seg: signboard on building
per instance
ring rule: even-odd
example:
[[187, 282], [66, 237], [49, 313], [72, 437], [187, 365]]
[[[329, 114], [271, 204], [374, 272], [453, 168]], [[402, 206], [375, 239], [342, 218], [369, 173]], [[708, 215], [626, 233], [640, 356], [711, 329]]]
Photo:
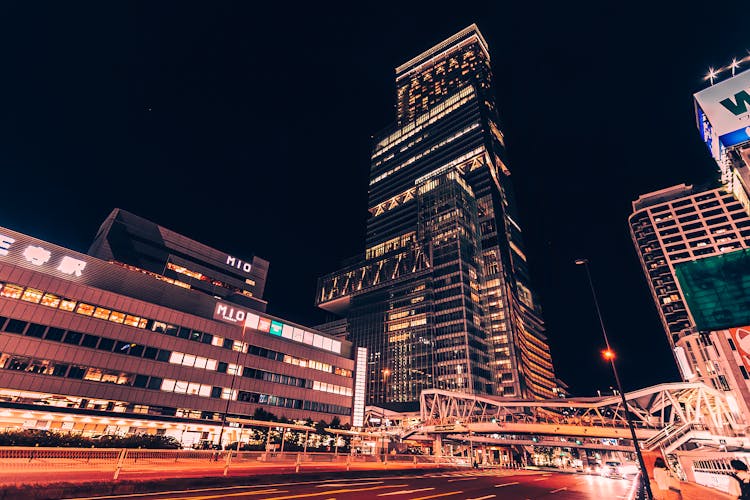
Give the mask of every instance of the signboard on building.
[[750, 326], [743, 326], [745, 327], [729, 328], [729, 332], [746, 371], [750, 373]]
[[694, 94], [696, 113], [699, 128], [704, 140], [712, 150], [719, 147], [719, 142], [724, 148], [750, 140], [750, 70], [747, 70]]
[[750, 324], [750, 248], [688, 262], [675, 264], [675, 273], [692, 318], [698, 330], [707, 331], [721, 330]]

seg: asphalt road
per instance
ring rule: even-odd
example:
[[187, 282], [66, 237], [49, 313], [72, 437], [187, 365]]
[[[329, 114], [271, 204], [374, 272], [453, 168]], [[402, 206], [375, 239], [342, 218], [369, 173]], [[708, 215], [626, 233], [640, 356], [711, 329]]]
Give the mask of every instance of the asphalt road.
[[453, 500], [479, 500], [502, 499], [534, 500], [538, 499], [553, 500], [591, 499], [600, 500], [622, 500], [630, 498], [634, 485], [632, 480], [611, 479], [588, 475], [556, 473], [539, 471], [472, 470], [468, 471], [426, 473], [420, 476], [405, 476], [377, 477], [373, 475], [359, 479], [316, 481], [297, 481], [249, 486], [235, 486], [194, 490], [171, 491], [138, 495], [87, 497], [87, 500], [99, 499], [156, 500], [217, 500], [221, 499], [284, 500], [302, 499], [319, 500], [339, 499], [416, 500], [442, 499]]

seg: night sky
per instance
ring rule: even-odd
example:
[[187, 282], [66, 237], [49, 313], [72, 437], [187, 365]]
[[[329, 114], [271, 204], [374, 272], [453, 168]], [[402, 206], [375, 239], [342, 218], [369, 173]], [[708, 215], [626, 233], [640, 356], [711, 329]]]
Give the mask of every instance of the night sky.
[[0, 6], [0, 173], [0, 225], [85, 253], [103, 219], [117, 206], [240, 258], [254, 254], [271, 261], [266, 292], [270, 314], [311, 326], [328, 318], [313, 306], [317, 277], [338, 269], [341, 260], [364, 252], [370, 137], [395, 120], [394, 68], [475, 21], [490, 45], [500, 112], [519, 203], [531, 270], [543, 306], [556, 371], [576, 395], [592, 395], [613, 385], [610, 369], [599, 357], [603, 342], [585, 272], [573, 259], [588, 257], [609, 338], [619, 357], [619, 370], [626, 390], [678, 379], [678, 374], [627, 229], [631, 203], [639, 195], [680, 183], [699, 184], [712, 178], [716, 169], [694, 126], [692, 94], [706, 85], [702, 78], [710, 66], [719, 67], [748, 54], [750, 35], [741, 2], [717, 2], [670, 11], [657, 2], [583, 7], [571, 2], [397, 2], [350, 3], [335, 7], [312, 2], [296, 5], [283, 1], [260, 7], [254, 2], [3, 2]]

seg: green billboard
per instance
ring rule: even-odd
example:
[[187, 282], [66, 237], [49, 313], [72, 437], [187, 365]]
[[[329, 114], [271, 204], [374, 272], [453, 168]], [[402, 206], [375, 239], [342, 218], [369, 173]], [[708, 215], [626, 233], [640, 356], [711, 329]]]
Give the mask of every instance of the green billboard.
[[706, 331], [723, 329], [731, 327], [750, 325], [750, 248], [674, 265], [677, 279], [683, 292], [685, 300], [698, 329]]

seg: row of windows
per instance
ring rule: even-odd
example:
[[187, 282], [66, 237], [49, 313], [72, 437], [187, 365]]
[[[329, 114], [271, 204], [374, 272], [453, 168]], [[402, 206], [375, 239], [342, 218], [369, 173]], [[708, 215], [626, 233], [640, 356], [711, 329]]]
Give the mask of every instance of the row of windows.
[[[30, 287], [24, 287], [16, 284], [0, 282], [0, 296], [21, 300], [83, 315], [165, 334], [233, 350], [247, 352], [248, 344], [187, 328], [129, 314], [65, 298]], [[321, 335], [252, 314], [248, 314], [248, 320], [246, 324], [252, 328], [337, 353], [341, 353], [341, 342]], [[251, 324], [250, 319], [254, 320], [257, 324]]]
[[[350, 395], [343, 392], [338, 392], [324, 389], [315, 389], [312, 381], [308, 382], [304, 379], [243, 367], [232, 363], [220, 362], [216, 360], [184, 353], [171, 351], [83, 333], [21, 321], [16, 319], [11, 319], [6, 322], [6, 318], [0, 316], [0, 329], [9, 333], [24, 334], [33, 337], [111, 352], [138, 357], [210, 370], [233, 375], [240, 373], [245, 377], [252, 378], [299, 387], [306, 387], [327, 392]], [[251, 346], [258, 350], [263, 349], [256, 346]], [[198, 392], [189, 392], [193, 394]]]
[[[80, 314], [120, 324], [124, 324], [141, 329], [147, 329], [155, 332], [236, 351], [248, 352], [255, 354], [247, 343], [224, 338], [207, 333], [163, 322], [140, 317], [72, 300], [29, 287], [25, 288], [16, 284], [0, 282], [0, 296], [8, 298], [19, 299], [29, 302]], [[315, 361], [281, 355], [275, 359], [298, 366], [307, 367], [343, 376], [351, 377], [351, 370], [334, 367], [329, 364]], [[138, 352], [143, 348], [136, 345], [132, 355], [141, 356]], [[93, 342], [97, 337], [91, 336], [89, 342]], [[335, 342], [340, 346], [340, 342], [331, 340], [331, 345]], [[88, 344], [84, 344], [85, 347], [93, 347]], [[158, 359], [163, 362], [168, 359]], [[313, 338], [310, 343], [315, 342]]]
[[[10, 354], [0, 354], [0, 369], [19, 371], [29, 373], [104, 383], [116, 384], [183, 394], [195, 395], [205, 397], [237, 400], [290, 408], [323, 408], [312, 410], [329, 413], [348, 414], [350, 411], [348, 407], [337, 405], [329, 405], [311, 401], [295, 400], [294, 406], [287, 406], [286, 402], [292, 399], [266, 394], [259, 394], [185, 381], [155, 377], [109, 370], [93, 367], [66, 364], [44, 359], [38, 359]], [[257, 398], [248, 400], [248, 394], [256, 394]], [[278, 404], [279, 400], [285, 403]]]

